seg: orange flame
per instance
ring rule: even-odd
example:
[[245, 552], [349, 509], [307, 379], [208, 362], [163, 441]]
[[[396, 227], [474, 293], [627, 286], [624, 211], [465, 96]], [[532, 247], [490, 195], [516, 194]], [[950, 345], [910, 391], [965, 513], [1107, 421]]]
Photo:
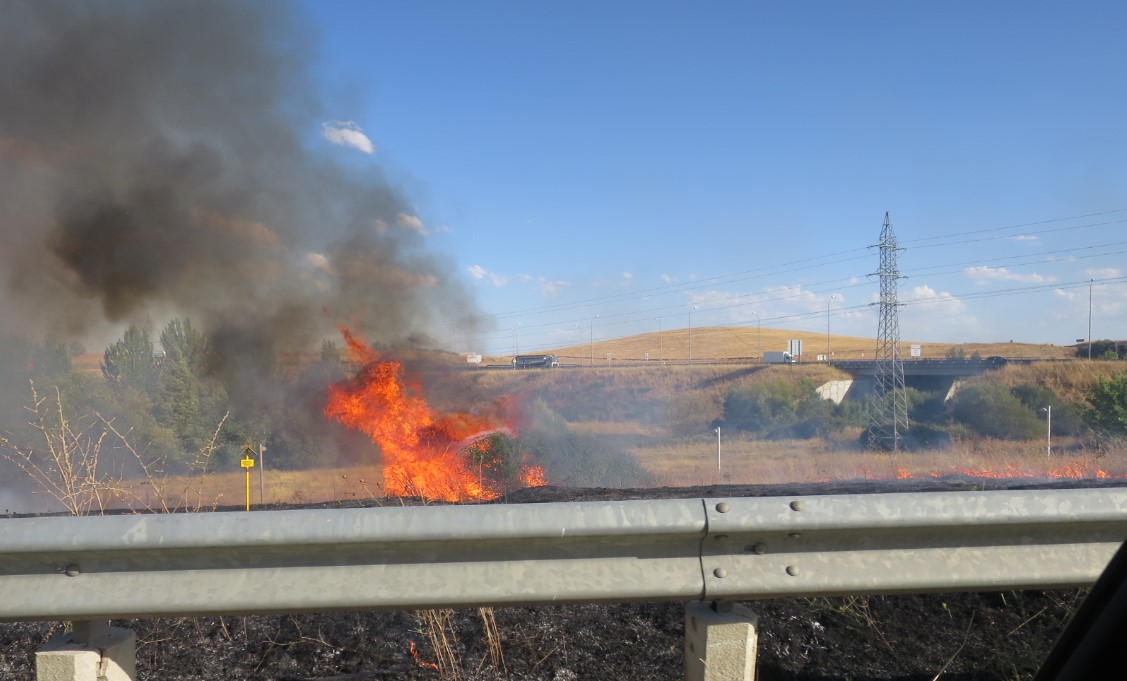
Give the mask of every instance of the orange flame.
[[[1019, 467], [1007, 463], [1004, 467], [994, 468], [976, 468], [952, 466], [948, 475], [955, 475], [991, 479], [1097, 479], [1122, 478], [1127, 477], [1123, 475], [1114, 475], [1103, 469], [1082, 462], [1072, 461], [1040, 470]], [[915, 474], [902, 467], [897, 469], [896, 479], [913, 479], [923, 477], [940, 478], [945, 474], [935, 471], [919, 474]]]
[[543, 469], [539, 466], [530, 466], [523, 469], [520, 476], [521, 481], [525, 487], [540, 487], [547, 486], [547, 480]]
[[434, 663], [422, 660], [415, 645], [414, 641], [409, 641], [409, 651], [412, 657], [418, 666], [422, 668], [432, 669], [437, 671], [441, 671], [439, 666]]
[[[465, 453], [485, 433], [511, 430], [503, 424], [469, 414], [435, 414], [427, 403], [419, 385], [405, 385], [401, 379], [402, 367], [400, 362], [383, 360], [377, 351], [367, 346], [345, 328], [341, 332], [348, 346], [351, 358], [362, 366], [353, 378], [330, 386], [324, 413], [344, 425], [364, 433], [379, 447], [385, 462], [385, 488], [390, 495], [418, 496], [449, 501], [496, 499], [500, 494], [480, 472], [471, 472]], [[543, 480], [543, 470], [529, 468], [528, 480]]]

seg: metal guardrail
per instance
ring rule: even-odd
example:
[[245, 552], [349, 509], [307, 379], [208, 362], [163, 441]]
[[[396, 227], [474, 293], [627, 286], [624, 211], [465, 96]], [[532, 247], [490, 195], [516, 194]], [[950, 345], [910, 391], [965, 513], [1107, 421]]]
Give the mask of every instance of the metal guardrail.
[[114, 618], [652, 600], [740, 600], [789, 596], [1078, 586], [1093, 582], [1127, 534], [1127, 488], [924, 493], [280, 511], [269, 512], [0, 519], [0, 621], [110, 619]]

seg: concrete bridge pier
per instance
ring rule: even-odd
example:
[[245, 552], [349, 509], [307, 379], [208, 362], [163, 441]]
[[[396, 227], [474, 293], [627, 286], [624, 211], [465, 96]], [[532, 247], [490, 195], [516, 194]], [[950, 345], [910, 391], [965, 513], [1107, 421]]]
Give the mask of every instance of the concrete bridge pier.
[[734, 603], [697, 601], [687, 604], [685, 611], [684, 663], [684, 681], [753, 681], [756, 677], [757, 645], [757, 615], [747, 608]]
[[55, 635], [39, 650], [35, 653], [37, 681], [134, 681], [136, 676], [135, 663], [136, 638], [133, 630], [111, 627], [106, 620], [94, 621], [75, 621], [72, 630]]

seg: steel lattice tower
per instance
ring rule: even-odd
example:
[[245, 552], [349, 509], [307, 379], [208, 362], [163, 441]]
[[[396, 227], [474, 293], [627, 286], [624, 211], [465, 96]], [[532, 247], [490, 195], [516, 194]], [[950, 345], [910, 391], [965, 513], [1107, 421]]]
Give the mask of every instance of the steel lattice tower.
[[878, 273], [880, 280], [880, 311], [874, 385], [874, 405], [871, 424], [871, 445], [875, 448], [895, 451], [899, 448], [901, 439], [908, 430], [907, 407], [903, 362], [900, 349], [900, 337], [898, 321], [898, 308], [897, 281], [900, 277], [897, 266], [897, 242], [891, 222], [890, 214], [886, 212], [880, 240], [880, 265]]

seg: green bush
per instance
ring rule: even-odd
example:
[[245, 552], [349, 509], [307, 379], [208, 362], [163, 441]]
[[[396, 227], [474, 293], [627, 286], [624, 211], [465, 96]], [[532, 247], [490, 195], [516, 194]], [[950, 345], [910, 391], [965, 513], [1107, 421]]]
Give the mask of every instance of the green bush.
[[977, 383], [966, 387], [957, 394], [952, 404], [951, 413], [954, 420], [967, 426], [980, 435], [1010, 440], [1033, 439], [1042, 434], [1042, 427], [1036, 413], [1021, 402], [1006, 386], [995, 383]]
[[1096, 432], [1118, 437], [1127, 436], [1127, 373], [1109, 379], [1101, 378], [1098, 383], [1089, 389], [1087, 395], [1089, 406], [1086, 412], [1087, 421]]
[[1051, 430], [1054, 435], [1077, 435], [1083, 431], [1083, 411], [1078, 405], [1068, 404], [1059, 399], [1053, 391], [1041, 386], [1030, 384], [1021, 384], [1010, 390], [1018, 400], [1040, 418], [1047, 419], [1048, 415], [1047, 408], [1051, 407]]

